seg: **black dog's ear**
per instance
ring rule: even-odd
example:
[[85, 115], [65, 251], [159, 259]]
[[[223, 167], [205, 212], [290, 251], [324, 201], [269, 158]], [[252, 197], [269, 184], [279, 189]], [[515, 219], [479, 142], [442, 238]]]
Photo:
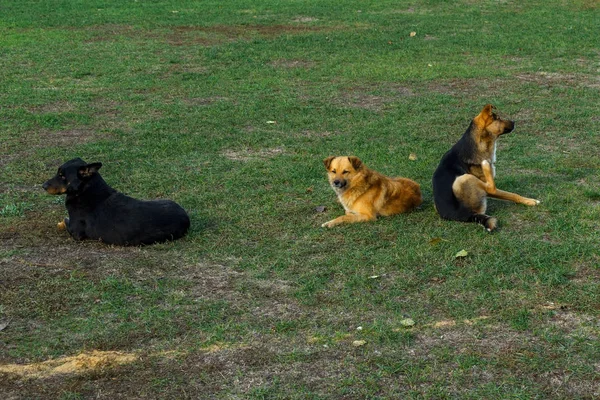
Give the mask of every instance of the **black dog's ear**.
[[325, 158], [323, 161], [324, 164], [326, 169], [329, 170], [332, 162], [336, 157], [335, 156], [332, 156]]
[[349, 160], [355, 170], [359, 170], [361, 168], [363, 164], [361, 160], [357, 157], [353, 156], [348, 157]]
[[97, 162], [99, 163], [93, 163], [85, 165], [85, 166], [80, 167], [79, 166], [78, 175], [83, 178], [88, 178], [92, 177], [102, 166], [102, 163]]

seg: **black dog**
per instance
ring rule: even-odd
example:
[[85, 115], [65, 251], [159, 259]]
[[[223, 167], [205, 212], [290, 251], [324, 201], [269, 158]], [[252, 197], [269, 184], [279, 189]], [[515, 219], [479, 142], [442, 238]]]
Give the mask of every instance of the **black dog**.
[[103, 164], [99, 163], [88, 164], [79, 158], [75, 158], [59, 167], [57, 175], [44, 183], [43, 187], [48, 193], [57, 195], [66, 193], [66, 208], [70, 216], [58, 224], [58, 228], [66, 228], [70, 235], [77, 240], [89, 239], [100, 240], [108, 244], [123, 245], [146, 245], [180, 238], [185, 235], [190, 225], [190, 220], [185, 210], [176, 203], [169, 200], [142, 201], [127, 196], [110, 187], [97, 172]]

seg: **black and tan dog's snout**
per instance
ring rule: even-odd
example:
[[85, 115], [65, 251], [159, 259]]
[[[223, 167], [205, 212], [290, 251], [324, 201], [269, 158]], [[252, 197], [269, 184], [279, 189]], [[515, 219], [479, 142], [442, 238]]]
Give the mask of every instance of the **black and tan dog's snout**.
[[504, 130], [503, 134], [509, 133], [513, 131], [515, 127], [515, 122], [513, 121], [507, 120], [505, 124]]
[[42, 184], [42, 188], [49, 194], [58, 195], [66, 193], [66, 186], [55, 181], [57, 180], [53, 178], [49, 180]]

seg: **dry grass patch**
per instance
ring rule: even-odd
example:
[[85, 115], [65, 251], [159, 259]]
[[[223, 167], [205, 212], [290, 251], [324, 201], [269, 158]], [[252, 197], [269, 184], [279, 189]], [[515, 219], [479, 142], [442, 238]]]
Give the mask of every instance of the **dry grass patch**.
[[0, 364], [0, 373], [16, 375], [27, 379], [38, 378], [36, 379], [52, 377], [57, 375], [78, 374], [100, 371], [114, 368], [120, 365], [131, 363], [137, 360], [138, 357], [135, 354], [110, 351], [101, 351], [95, 350], [88, 353], [82, 353], [76, 356], [65, 357], [36, 363], [26, 364]]

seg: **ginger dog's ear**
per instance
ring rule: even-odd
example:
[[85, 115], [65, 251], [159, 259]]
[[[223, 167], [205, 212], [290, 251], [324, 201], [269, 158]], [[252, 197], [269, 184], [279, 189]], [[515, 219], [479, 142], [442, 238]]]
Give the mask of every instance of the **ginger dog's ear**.
[[483, 129], [487, 126], [492, 122], [494, 118], [493, 115], [493, 110], [496, 108], [491, 104], [486, 104], [482, 110], [479, 115], [477, 115], [474, 119], [474, 121], [478, 128]]
[[332, 162], [336, 157], [335, 156], [331, 156], [326, 158], [323, 160], [324, 165], [327, 170], [329, 170]]
[[362, 161], [357, 157], [353, 156], [348, 157], [348, 158], [351, 164], [355, 170], [359, 170], [363, 165]]

